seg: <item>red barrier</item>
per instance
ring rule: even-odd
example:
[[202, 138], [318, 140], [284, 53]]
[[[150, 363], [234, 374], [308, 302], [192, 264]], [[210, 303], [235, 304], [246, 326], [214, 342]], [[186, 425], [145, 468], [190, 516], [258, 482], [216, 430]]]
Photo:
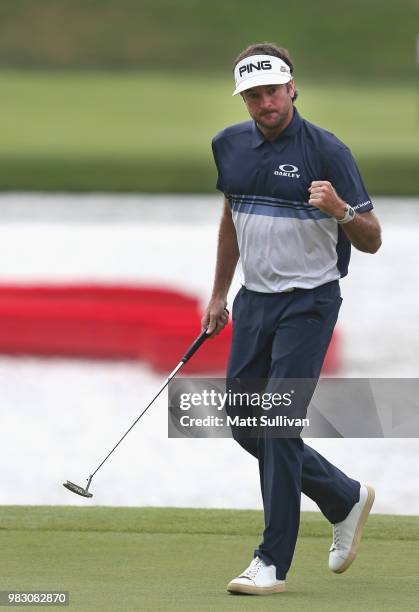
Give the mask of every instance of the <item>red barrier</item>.
[[21, 299], [36, 298], [47, 300], [63, 299], [69, 301], [98, 300], [102, 302], [116, 301], [158, 304], [160, 303], [184, 305], [193, 307], [199, 305], [196, 297], [188, 295], [175, 289], [150, 286], [124, 285], [107, 285], [91, 283], [82, 285], [70, 284], [48, 285], [0, 285], [0, 301], [4, 298], [17, 298]]
[[[87, 285], [31, 286], [0, 286], [0, 352], [17, 355], [69, 356], [91, 358], [130, 359], [143, 359], [159, 372], [170, 372], [200, 331], [201, 314], [197, 298], [174, 290], [155, 287], [105, 286], [91, 284]], [[185, 367], [183, 373], [224, 373], [231, 341], [231, 324], [226, 329], [213, 340], [208, 340]], [[339, 367], [339, 347], [335, 334], [325, 361], [324, 372], [336, 372]]]

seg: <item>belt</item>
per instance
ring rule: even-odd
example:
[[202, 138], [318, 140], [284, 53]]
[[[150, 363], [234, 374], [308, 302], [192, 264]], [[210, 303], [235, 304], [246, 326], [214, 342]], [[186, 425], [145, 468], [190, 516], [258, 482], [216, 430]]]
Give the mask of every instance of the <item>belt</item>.
[[265, 295], [276, 295], [284, 293], [289, 293], [293, 292], [298, 288], [294, 287], [291, 287], [287, 289], [281, 291], [275, 292], [260, 292], [253, 290], [248, 289], [245, 285], [242, 285], [242, 288], [247, 291], [254, 293]]

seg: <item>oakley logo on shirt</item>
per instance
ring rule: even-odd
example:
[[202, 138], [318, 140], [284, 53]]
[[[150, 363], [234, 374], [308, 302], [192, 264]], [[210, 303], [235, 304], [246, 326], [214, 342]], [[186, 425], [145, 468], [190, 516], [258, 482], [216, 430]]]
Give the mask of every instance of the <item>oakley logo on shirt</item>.
[[279, 170], [275, 170], [274, 173], [277, 176], [284, 176], [290, 178], [300, 178], [300, 174], [296, 174], [298, 171], [298, 167], [294, 165], [290, 164], [284, 164], [279, 166]]

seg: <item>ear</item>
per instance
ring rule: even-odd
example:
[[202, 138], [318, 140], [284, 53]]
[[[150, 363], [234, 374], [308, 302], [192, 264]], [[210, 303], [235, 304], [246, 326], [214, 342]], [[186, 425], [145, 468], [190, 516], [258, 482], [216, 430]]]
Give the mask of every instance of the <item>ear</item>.
[[294, 79], [291, 79], [287, 84], [287, 88], [289, 93], [292, 99], [295, 93], [295, 86]]

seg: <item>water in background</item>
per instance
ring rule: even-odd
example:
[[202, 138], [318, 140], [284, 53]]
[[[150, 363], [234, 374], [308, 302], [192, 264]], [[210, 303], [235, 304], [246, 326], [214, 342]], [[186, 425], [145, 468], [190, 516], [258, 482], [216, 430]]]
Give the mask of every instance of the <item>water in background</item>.
[[[178, 287], [199, 296], [204, 307], [211, 289], [221, 202], [220, 197], [150, 196], [8, 194], [0, 197], [0, 282], [129, 281]], [[142, 364], [33, 359], [1, 357], [0, 362], [1, 418], [0, 504], [86, 504], [85, 500], [72, 495], [59, 485], [65, 479], [82, 483], [161, 385], [162, 379]], [[417, 377], [419, 370], [418, 284], [416, 280], [419, 261], [416, 247], [419, 222], [419, 201], [376, 198], [374, 203], [383, 228], [383, 248], [373, 256], [354, 251], [348, 277], [342, 281], [343, 304], [339, 321], [343, 342], [345, 376], [384, 377]], [[112, 505], [156, 505], [261, 508], [256, 461], [230, 440], [167, 440], [165, 397], [161, 397], [95, 478], [92, 488], [94, 496], [90, 503]], [[419, 514], [418, 440], [314, 440], [310, 443], [353, 477], [372, 483], [377, 489], [376, 511], [409, 514]], [[302, 509], [314, 509], [312, 502], [304, 497]], [[232, 286], [230, 304], [240, 282], [237, 277]]]

